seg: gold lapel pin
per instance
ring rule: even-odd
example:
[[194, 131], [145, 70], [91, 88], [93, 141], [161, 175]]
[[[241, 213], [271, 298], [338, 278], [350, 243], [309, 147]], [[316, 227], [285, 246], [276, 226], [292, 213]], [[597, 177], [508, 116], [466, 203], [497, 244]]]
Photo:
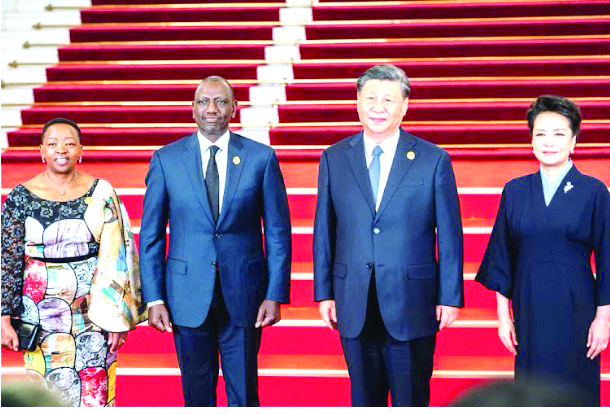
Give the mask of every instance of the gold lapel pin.
[[241, 161], [239, 156], [235, 156], [232, 161], [233, 161], [234, 165], [239, 165]]
[[408, 151], [406, 155], [407, 159], [412, 160], [414, 160], [416, 155], [414, 151]]

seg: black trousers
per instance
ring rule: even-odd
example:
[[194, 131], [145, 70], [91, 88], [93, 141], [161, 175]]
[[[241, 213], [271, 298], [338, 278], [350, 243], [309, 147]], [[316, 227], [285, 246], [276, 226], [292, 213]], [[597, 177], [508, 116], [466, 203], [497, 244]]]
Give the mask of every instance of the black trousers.
[[390, 393], [393, 406], [428, 406], [430, 399], [430, 381], [433, 369], [433, 358], [436, 342], [436, 334], [408, 341], [399, 341], [393, 338], [386, 329], [380, 313], [374, 277], [372, 277], [369, 292], [366, 318], [363, 330], [357, 338], [352, 339], [342, 337], [341, 340], [351, 382], [352, 406], [388, 406], [388, 393]]
[[218, 275], [217, 273], [214, 297], [207, 317], [200, 327], [192, 328], [174, 325], [174, 339], [181, 373], [185, 406], [216, 406], [217, 400], [216, 391], [219, 372], [219, 352], [222, 363], [222, 370], [225, 381], [228, 406], [259, 406], [258, 387], [257, 357], [261, 341], [261, 328], [235, 326], [231, 321], [222, 296]]

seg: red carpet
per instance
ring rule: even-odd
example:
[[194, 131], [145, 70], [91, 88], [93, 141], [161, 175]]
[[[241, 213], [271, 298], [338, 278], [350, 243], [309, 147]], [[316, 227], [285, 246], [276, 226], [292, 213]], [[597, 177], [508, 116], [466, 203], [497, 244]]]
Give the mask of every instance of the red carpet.
[[[270, 127], [271, 144], [275, 146], [288, 189], [293, 229], [292, 304], [282, 308], [282, 323], [265, 330], [259, 359], [261, 403], [266, 406], [349, 406], [349, 383], [337, 334], [324, 327], [313, 304], [312, 228], [315, 211], [318, 162], [322, 148], [359, 131], [355, 107], [355, 80], [366, 68], [381, 62], [391, 62], [407, 70], [413, 89], [404, 127], [407, 131], [445, 147], [451, 156], [458, 186], [464, 230], [466, 307], [455, 324], [439, 334], [432, 385], [432, 405], [446, 405], [470, 387], [495, 379], [510, 379], [514, 361], [496, 337], [495, 295], [473, 282], [498, 208], [501, 188], [508, 180], [537, 170], [524, 117], [530, 102], [539, 94], [558, 94], [576, 99], [585, 119], [574, 159], [579, 170], [610, 184], [610, 9], [610, 0], [448, 1], [367, 2], [322, 1], [313, 7], [314, 22], [306, 25], [307, 40], [299, 45], [302, 60], [293, 65], [295, 78], [274, 80], [286, 86], [287, 102], [277, 102], [280, 124]], [[22, 111], [23, 127], [7, 135], [11, 148], [2, 154], [2, 201], [10, 189], [43, 170], [37, 148], [42, 123], [56, 116], [70, 117], [81, 124], [86, 148], [81, 170], [109, 180], [117, 189], [129, 213], [138, 239], [146, 172], [153, 150], [196, 130], [189, 107], [198, 80], [215, 73], [231, 79], [241, 109], [250, 105], [249, 88], [257, 84], [257, 68], [264, 63], [264, 48], [272, 44], [272, 29], [279, 26], [279, 3], [256, 1], [235, 5], [233, 0], [173, 0], [160, 7], [158, 0], [93, 0], [93, 7], [82, 9], [83, 24], [70, 30], [72, 43], [59, 48], [60, 63], [47, 69], [48, 83], [34, 89], [35, 105]], [[123, 406], [174, 406], [183, 404], [172, 337], [143, 326], [132, 332], [119, 358], [117, 404]], [[3, 381], [19, 375], [20, 356], [2, 351]], [[610, 361], [608, 351], [602, 357], [602, 405], [610, 405]], [[222, 378], [219, 388], [219, 405], [227, 404]], [[231, 128], [240, 128], [239, 114]]]

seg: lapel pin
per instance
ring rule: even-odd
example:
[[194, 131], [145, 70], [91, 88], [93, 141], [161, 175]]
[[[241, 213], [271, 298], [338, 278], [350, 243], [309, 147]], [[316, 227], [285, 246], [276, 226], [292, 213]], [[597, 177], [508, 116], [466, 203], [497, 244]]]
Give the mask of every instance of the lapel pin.
[[413, 151], [408, 151], [406, 155], [407, 159], [412, 160], [416, 159], [415, 158], [415, 152]]
[[232, 161], [233, 161], [234, 166], [235, 165], [239, 165], [241, 161], [239, 156], [235, 156]]
[[570, 181], [568, 181], [564, 187], [563, 189], [564, 193], [566, 193], [572, 189], [574, 188], [574, 187]]

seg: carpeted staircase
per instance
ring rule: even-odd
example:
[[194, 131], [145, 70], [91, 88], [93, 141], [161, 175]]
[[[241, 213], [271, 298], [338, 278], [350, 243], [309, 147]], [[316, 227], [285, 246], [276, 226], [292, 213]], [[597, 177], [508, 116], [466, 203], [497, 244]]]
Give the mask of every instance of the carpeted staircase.
[[[60, 63], [47, 68], [48, 82], [34, 90], [35, 105], [22, 111], [23, 126], [7, 135], [10, 147], [2, 153], [2, 201], [13, 186], [43, 170], [37, 148], [42, 123], [61, 115], [80, 124], [86, 148], [82, 170], [111, 181], [126, 205], [138, 234], [145, 186], [144, 179], [152, 151], [195, 130], [190, 105], [198, 80], [215, 73], [231, 80], [241, 107], [232, 129], [264, 128], [278, 154], [288, 190], [293, 226], [292, 304], [282, 307], [282, 322], [265, 330], [259, 359], [261, 404], [268, 406], [349, 406], [349, 382], [338, 336], [323, 325], [313, 301], [312, 260], [312, 230], [315, 208], [318, 162], [322, 149], [360, 130], [355, 107], [355, 79], [371, 65], [390, 62], [404, 69], [412, 81], [412, 93], [404, 125], [405, 130], [446, 148], [451, 155], [459, 189], [464, 230], [466, 307], [455, 324], [439, 333], [432, 384], [432, 405], [445, 405], [476, 384], [513, 377], [513, 358], [502, 346], [496, 334], [495, 296], [473, 281], [493, 226], [503, 185], [512, 178], [536, 171], [537, 164], [530, 150], [525, 114], [530, 102], [539, 94], [561, 94], [580, 104], [584, 120], [574, 160], [579, 169], [610, 184], [610, 0], [482, 0], [317, 2], [301, 18], [292, 16], [287, 3], [181, 0], [159, 2], [155, 0], [93, 0], [93, 7], [81, 10], [82, 25], [71, 30], [71, 43], [59, 48]], [[117, 404], [123, 406], [171, 406], [183, 404], [172, 336], [141, 325], [129, 338], [119, 357]], [[261, 106], [252, 96], [252, 87], [280, 87], [286, 98], [261, 105], [278, 111], [276, 119], [245, 123], [244, 111]], [[22, 376], [20, 355], [2, 350], [2, 380]], [[602, 356], [602, 405], [610, 405], [610, 362], [608, 351]], [[299, 56], [269, 57], [267, 47], [298, 44]], [[274, 35], [274, 29], [300, 25], [304, 38], [293, 40]], [[219, 389], [219, 404], [226, 404], [222, 380]], [[271, 79], [260, 68], [271, 67]]]

